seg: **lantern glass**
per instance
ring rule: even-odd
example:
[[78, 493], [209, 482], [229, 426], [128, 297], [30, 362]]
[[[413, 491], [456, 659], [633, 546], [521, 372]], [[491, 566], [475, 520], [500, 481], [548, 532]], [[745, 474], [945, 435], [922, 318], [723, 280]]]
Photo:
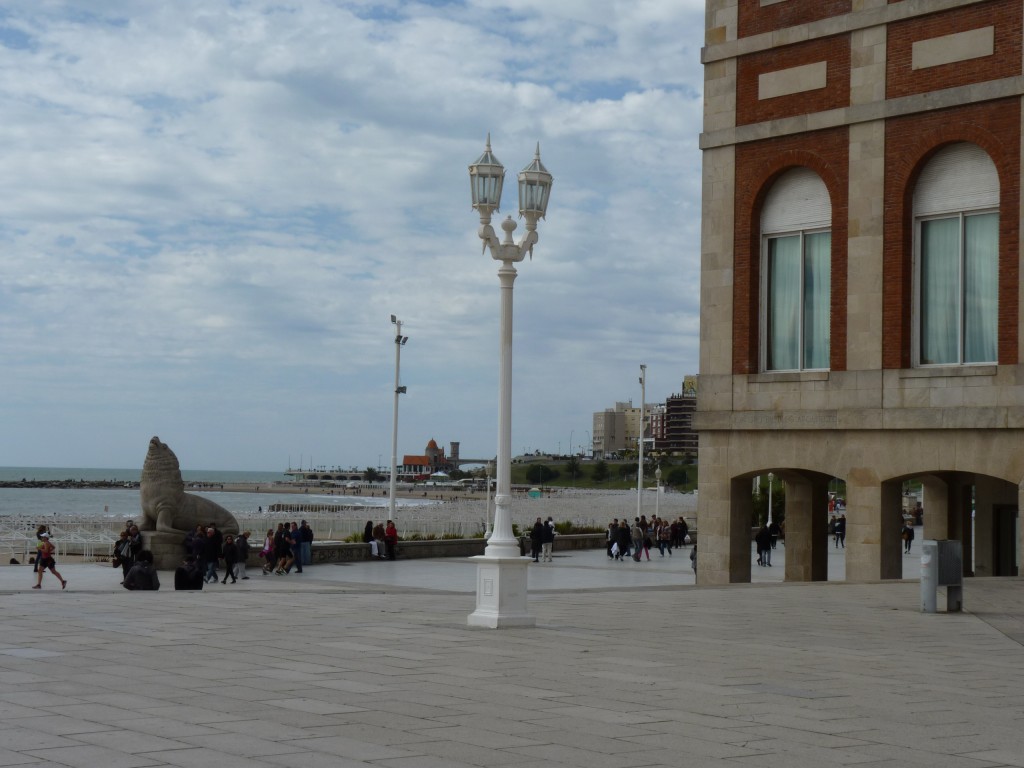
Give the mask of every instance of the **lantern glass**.
[[520, 173], [518, 177], [519, 191], [519, 210], [521, 217], [530, 214], [544, 218], [549, 199], [553, 178], [541, 161], [538, 143], [534, 160], [525, 168]]
[[472, 207], [476, 209], [484, 209], [488, 211], [495, 211], [499, 209], [505, 171], [504, 167], [491, 151], [490, 138], [488, 134], [485, 151], [469, 168], [471, 184]]

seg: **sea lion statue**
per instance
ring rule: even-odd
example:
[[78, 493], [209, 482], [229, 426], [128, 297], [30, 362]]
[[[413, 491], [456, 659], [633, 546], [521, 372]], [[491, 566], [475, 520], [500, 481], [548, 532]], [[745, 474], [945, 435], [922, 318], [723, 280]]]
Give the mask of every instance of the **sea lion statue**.
[[231, 513], [219, 505], [202, 497], [185, 493], [178, 459], [171, 449], [155, 435], [150, 441], [141, 476], [140, 494], [142, 511], [141, 531], [153, 531], [160, 533], [184, 534], [195, 529], [197, 525], [213, 523], [224, 533], [238, 534], [239, 530], [238, 522]]

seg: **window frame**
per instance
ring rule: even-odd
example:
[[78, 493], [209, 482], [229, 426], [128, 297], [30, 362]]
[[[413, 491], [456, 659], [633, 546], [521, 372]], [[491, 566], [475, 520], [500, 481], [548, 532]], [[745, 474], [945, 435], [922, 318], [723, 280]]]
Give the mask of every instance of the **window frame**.
[[[1002, 276], [999, 272], [999, 241], [1000, 209], [997, 205], [915, 215], [913, 219], [913, 247], [912, 340], [912, 367], [923, 369], [982, 366], [991, 366], [998, 363], [998, 316], [999, 284]], [[922, 224], [929, 221], [939, 221], [957, 218], [958, 224], [957, 299], [957, 361], [929, 363], [922, 361], [923, 333], [922, 322], [923, 286], [922, 282], [923, 248]], [[995, 257], [996, 261], [996, 337], [995, 360], [965, 362], [966, 335], [965, 330], [965, 314], [966, 293], [965, 280], [967, 250], [965, 246], [966, 230], [965, 221], [968, 217], [996, 214], [997, 237]]]
[[[832, 251], [831, 242], [832, 226], [766, 233], [761, 233], [761, 260], [759, 298], [759, 320], [761, 329], [759, 343], [760, 372], [767, 373], [819, 372], [831, 370], [831, 335]], [[800, 270], [798, 307], [799, 315], [797, 344], [800, 358], [800, 365], [796, 368], [769, 368], [770, 308], [770, 289], [769, 244], [771, 240], [789, 238], [795, 236], [799, 238]], [[806, 245], [807, 235], [826, 234], [830, 235], [829, 250], [829, 296], [828, 300], [829, 326], [829, 359], [826, 367], [810, 367], [806, 365], [804, 340], [805, 328], [805, 285]]]

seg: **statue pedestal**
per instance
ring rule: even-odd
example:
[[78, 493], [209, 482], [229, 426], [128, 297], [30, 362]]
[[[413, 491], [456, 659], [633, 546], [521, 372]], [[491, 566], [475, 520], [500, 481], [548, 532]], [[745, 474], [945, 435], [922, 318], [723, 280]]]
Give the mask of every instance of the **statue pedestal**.
[[152, 552], [154, 560], [154, 565], [157, 570], [175, 570], [183, 561], [185, 554], [183, 545], [184, 535], [149, 531], [141, 531], [144, 548]]

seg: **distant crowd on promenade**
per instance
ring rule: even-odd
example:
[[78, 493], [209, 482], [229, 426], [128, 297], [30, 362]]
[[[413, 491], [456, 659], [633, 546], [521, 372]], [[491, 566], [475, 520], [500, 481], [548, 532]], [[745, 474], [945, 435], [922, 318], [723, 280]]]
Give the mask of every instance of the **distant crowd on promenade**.
[[607, 556], [622, 563], [631, 558], [635, 562], [641, 562], [644, 557], [650, 562], [650, 551], [656, 548], [662, 558], [667, 553], [672, 557], [673, 550], [692, 545], [689, 556], [693, 568], [696, 572], [696, 545], [692, 544], [688, 525], [682, 515], [673, 521], [655, 516], [648, 520], [645, 514], [634, 518], [632, 526], [626, 518], [612, 520], [607, 529]]

